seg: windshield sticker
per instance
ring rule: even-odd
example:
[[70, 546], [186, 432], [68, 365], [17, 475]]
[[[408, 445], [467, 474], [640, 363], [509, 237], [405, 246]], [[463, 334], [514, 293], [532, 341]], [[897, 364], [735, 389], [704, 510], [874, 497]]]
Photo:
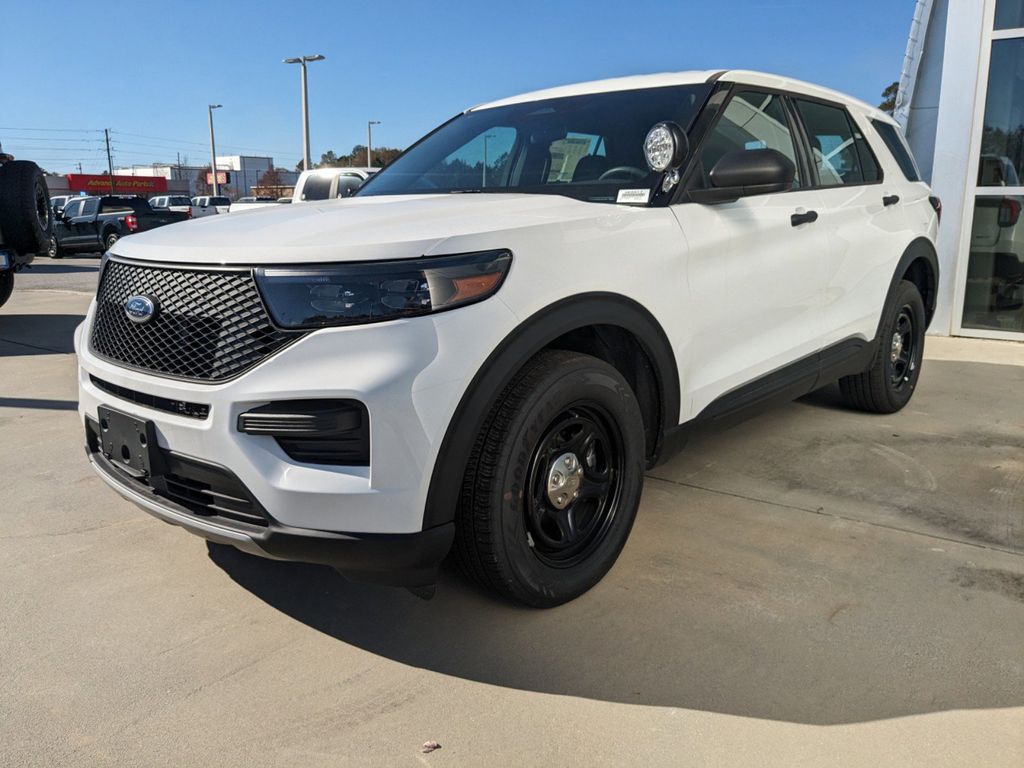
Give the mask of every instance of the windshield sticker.
[[616, 202], [620, 204], [645, 204], [649, 202], [650, 193], [650, 189], [623, 189], [618, 191]]

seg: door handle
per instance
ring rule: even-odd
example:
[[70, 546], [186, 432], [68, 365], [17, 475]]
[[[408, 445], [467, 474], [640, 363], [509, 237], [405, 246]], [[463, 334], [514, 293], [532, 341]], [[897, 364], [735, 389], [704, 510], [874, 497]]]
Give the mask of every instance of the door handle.
[[889, 195], [882, 198], [883, 206], [887, 207], [898, 204], [900, 201], [900, 197], [897, 195]]
[[813, 223], [817, 221], [818, 217], [818, 213], [815, 211], [809, 211], [802, 213], [794, 213], [791, 217], [791, 223], [794, 228], [803, 224]]

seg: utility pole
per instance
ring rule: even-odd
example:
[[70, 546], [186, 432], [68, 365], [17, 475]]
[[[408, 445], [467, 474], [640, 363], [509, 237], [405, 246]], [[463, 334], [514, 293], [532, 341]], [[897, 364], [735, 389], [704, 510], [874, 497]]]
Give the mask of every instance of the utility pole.
[[113, 196], [115, 192], [115, 188], [112, 164], [112, 159], [110, 146], [109, 129], [104, 129], [105, 137], [107, 160], [108, 158], [108, 170], [110, 185], [110, 192]]
[[382, 123], [378, 120], [367, 120], [367, 168], [374, 168], [374, 126]]
[[214, 135], [213, 110], [223, 106], [219, 104], [209, 104], [208, 109], [211, 160], [211, 173], [213, 196], [219, 196], [219, 190], [217, 174], [215, 142]]
[[301, 64], [301, 93], [303, 125], [303, 169], [308, 171], [311, 165], [309, 131], [308, 102], [307, 73], [307, 62], [324, 60], [325, 56], [317, 54], [290, 58], [283, 60], [283, 64]]
[[77, 166], [79, 175], [81, 175], [83, 173], [82, 168], [82, 163], [78, 161]]

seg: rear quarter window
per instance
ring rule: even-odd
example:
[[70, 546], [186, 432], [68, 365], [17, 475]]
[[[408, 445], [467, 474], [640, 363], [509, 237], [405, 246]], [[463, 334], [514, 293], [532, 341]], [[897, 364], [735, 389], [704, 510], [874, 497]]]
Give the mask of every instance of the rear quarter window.
[[896, 161], [907, 180], [913, 182], [918, 182], [922, 180], [919, 170], [914, 159], [901, 134], [895, 126], [879, 120], [871, 120], [873, 126]]
[[324, 200], [329, 198], [332, 184], [332, 180], [330, 177], [310, 175], [306, 180], [302, 189], [301, 199], [309, 201], [312, 200]]

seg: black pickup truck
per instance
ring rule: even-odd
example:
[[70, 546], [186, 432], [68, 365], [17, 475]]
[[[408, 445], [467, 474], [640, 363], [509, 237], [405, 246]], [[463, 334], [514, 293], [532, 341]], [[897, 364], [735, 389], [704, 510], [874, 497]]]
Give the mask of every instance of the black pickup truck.
[[121, 237], [190, 219], [189, 213], [152, 208], [146, 200], [140, 197], [111, 195], [110, 196], [74, 198], [67, 203], [55, 221], [48, 251], [49, 257], [56, 258], [72, 252], [98, 252], [109, 250]]

